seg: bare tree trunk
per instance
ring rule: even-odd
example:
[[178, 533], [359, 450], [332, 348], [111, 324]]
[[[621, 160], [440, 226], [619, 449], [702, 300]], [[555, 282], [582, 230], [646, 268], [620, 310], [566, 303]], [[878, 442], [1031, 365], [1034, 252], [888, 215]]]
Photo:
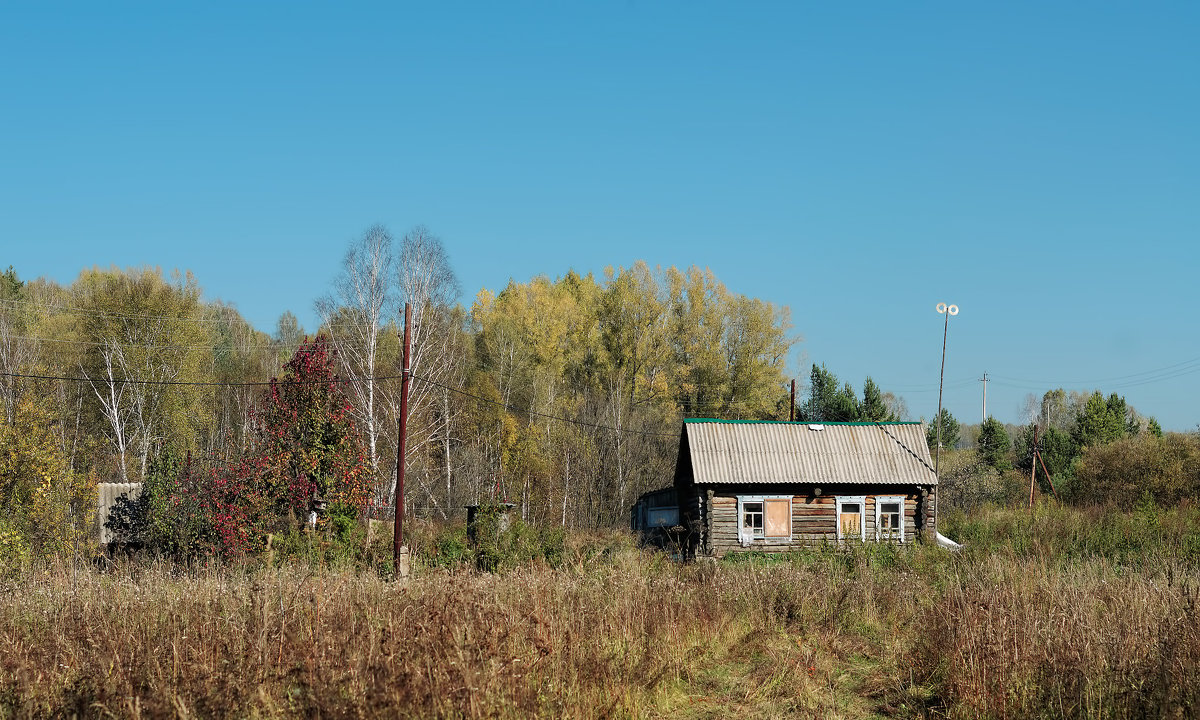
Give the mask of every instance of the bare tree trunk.
[[452, 482], [449, 421], [449, 393], [448, 389], [443, 388], [442, 398], [443, 414], [442, 412], [443, 422], [442, 442], [443, 446], [443, 460], [446, 488], [446, 509], [451, 508], [452, 496]]
[[[462, 338], [461, 319], [455, 306], [459, 288], [441, 241], [422, 227], [416, 227], [402, 239], [393, 274], [396, 308], [406, 303], [412, 306], [410, 364], [413, 380], [409, 394], [409, 416], [406, 458], [428, 458], [439, 440], [447, 442], [453, 420], [449, 417], [444, 418], [439, 429], [436, 388], [453, 389], [461, 385], [461, 362]], [[398, 407], [394, 393], [381, 385], [381, 400], [393, 418], [398, 417]]]
[[108, 342], [101, 352], [105, 365], [107, 380], [103, 382], [104, 393], [89, 377], [89, 381], [100, 404], [104, 415], [110, 426], [110, 438], [117, 452], [122, 482], [129, 482], [126, 460], [127, 451], [126, 432], [126, 421], [121, 412], [122, 398], [124, 391], [123, 383], [119, 392], [113, 369], [115, 356], [121, 353], [120, 347]]
[[18, 380], [13, 374], [19, 373], [36, 357], [37, 347], [35, 342], [20, 336], [18, 324], [10, 320], [5, 313], [0, 312], [0, 373], [6, 373], [0, 380], [0, 394], [3, 398], [5, 418], [9, 423], [14, 422], [19, 393]]
[[618, 388], [612, 394], [616, 407], [615, 437], [616, 453], [617, 477], [618, 482], [617, 488], [618, 518], [621, 509], [625, 507], [626, 485], [623, 458], [623, 419], [622, 394]]
[[564, 483], [563, 488], [562, 511], [562, 518], [561, 525], [565, 528], [567, 524], [567, 513], [568, 499], [570, 491], [570, 451], [568, 447], [565, 456]]
[[324, 297], [316, 305], [328, 332], [338, 349], [338, 357], [343, 369], [351, 379], [349, 384], [356, 418], [365, 431], [371, 467], [377, 478], [379, 474], [378, 438], [380, 433], [376, 411], [376, 374], [379, 337], [386, 317], [395, 303], [390, 285], [393, 263], [391, 234], [383, 226], [374, 226], [349, 248], [344, 259], [342, 272], [335, 284], [336, 298]]

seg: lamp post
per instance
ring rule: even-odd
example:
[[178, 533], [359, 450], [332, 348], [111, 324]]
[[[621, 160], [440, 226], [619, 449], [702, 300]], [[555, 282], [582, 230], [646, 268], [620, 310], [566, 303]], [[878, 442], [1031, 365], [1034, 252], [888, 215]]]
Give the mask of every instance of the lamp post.
[[[935, 478], [940, 484], [940, 464], [942, 413], [942, 393], [943, 387], [946, 344], [946, 340], [948, 333], [948, 321], [950, 316], [958, 314], [959, 310], [958, 306], [953, 304], [938, 303], [936, 307], [938, 313], [945, 315], [941, 369], [939, 379], [939, 397], [938, 412], [935, 418], [937, 444], [935, 466]], [[936, 514], [937, 498], [935, 493], [935, 518]]]

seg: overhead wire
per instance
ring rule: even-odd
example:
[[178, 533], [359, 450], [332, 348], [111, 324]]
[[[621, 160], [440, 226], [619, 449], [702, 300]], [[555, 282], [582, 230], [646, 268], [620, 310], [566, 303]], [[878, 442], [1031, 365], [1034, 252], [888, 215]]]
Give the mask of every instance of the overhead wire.
[[[269, 381], [249, 381], [239, 382], [217, 381], [188, 381], [154, 380], [138, 378], [114, 378], [112, 382], [140, 385], [163, 386], [229, 387], [246, 387], [269, 386], [283, 382], [306, 385], [332, 383], [345, 385], [365, 378], [336, 378], [324, 380], [299, 381], [293, 380], [284, 381], [277, 379]], [[87, 377], [61, 376], [5, 372], [0, 372], [0, 376], [18, 378], [41, 380], [85, 383], [108, 382], [107, 378], [94, 379]], [[376, 381], [394, 379], [401, 379], [402, 376], [379, 376], [371, 379]]]
[[[890, 388], [889, 391], [895, 393], [915, 393], [936, 392], [939, 388], [938, 384], [903, 386]], [[969, 378], [948, 382], [941, 385], [945, 389], [956, 389], [968, 386], [977, 381], [973, 378]]]
[[[1117, 383], [1114, 387], [1134, 387], [1173, 379], [1200, 371], [1200, 357], [1196, 357], [1155, 369], [1085, 381], [1041, 381], [994, 374], [989, 375], [1001, 386], [1017, 388], [1038, 388], [1054, 386], [1095, 386]], [[42, 303], [25, 300], [0, 299], [0, 307], [28, 307], [54, 311], [69, 315], [99, 316], [123, 320], [185, 322], [200, 324], [230, 325], [230, 317], [183, 317], [146, 313], [119, 312], [54, 303]], [[16, 340], [86, 346], [103, 346], [104, 342], [77, 339], [12, 336]], [[121, 343], [127, 347], [184, 350], [225, 350], [224, 346], [209, 344], [185, 345], [160, 345]], [[235, 348], [242, 350], [273, 350], [291, 347], [294, 343], [272, 342], [264, 344], [245, 345]], [[918, 393], [933, 392], [937, 385], [923, 385], [892, 387], [891, 392]], [[943, 389], [955, 389], [969, 386], [978, 380], [973, 377], [943, 384]], [[321, 324], [320, 330], [330, 331], [345, 328], [358, 328], [354, 323]], [[216, 314], [225, 311], [237, 313], [236, 306], [213, 306]], [[256, 334], [267, 334], [255, 329], [239, 315], [235, 316]], [[345, 344], [346, 338], [337, 338], [335, 342]]]
[[[56, 311], [64, 315], [97, 316], [117, 320], [184, 322], [205, 325], [211, 324], [222, 325], [229, 325], [234, 318], [226, 317], [184, 317], [146, 313], [118, 312], [93, 308], [83, 308], [67, 305], [10, 299], [0, 299], [0, 307], [28, 307]], [[221, 314], [224, 310], [238, 313], [235, 317], [249, 327], [253, 327], [231, 306], [216, 307], [215, 314]], [[320, 325], [323, 328], [357, 327], [352, 323], [333, 323]]]
[[1088, 386], [1094, 387], [1105, 386], [1116, 389], [1141, 386], [1169, 380], [1195, 373], [1200, 371], [1200, 356], [1154, 369], [1089, 381], [1051, 382], [1031, 380], [1000, 375], [992, 375], [1002, 386], [1023, 389], [1036, 389], [1049, 387]]
[[[283, 381], [279, 380], [242, 382], [153, 380], [134, 378], [115, 378], [112, 382], [157, 386], [232, 387], [265, 387], [282, 383], [303, 384], [324, 384], [328, 383], [347, 384], [356, 382], [398, 380], [404, 379], [402, 375], [387, 375], [383, 376], [335, 378], [324, 380], [301, 381], [291, 380]], [[656, 437], [674, 437], [674, 434], [615, 427], [586, 421], [576, 420], [534, 410], [518, 408], [512, 404], [490, 399], [420, 376], [410, 373], [410, 378], [482, 402], [501, 407], [515, 414], [535, 416], [594, 429]], [[84, 383], [109, 382], [104, 377], [96, 380], [85, 377], [61, 376], [24, 373], [0, 372], [0, 376], [25, 379]]]
[[621, 428], [583, 421], [575, 420], [533, 410], [520, 410], [505, 402], [490, 399], [425, 378], [413, 374], [411, 378], [481, 402], [506, 409], [518, 414], [524, 414], [597, 429], [656, 437], [675, 437], [677, 433], [665, 433]]
[[[1046, 382], [992, 374], [990, 380], [1003, 387], [1034, 390], [1054, 386], [1106, 386], [1116, 389], [1135, 387], [1161, 382], [1200, 372], [1200, 356], [1154, 369], [1083, 382]], [[232, 317], [182, 317], [144, 313], [124, 313], [59, 304], [6, 299], [0, 301], [0, 307], [29, 307], [78, 315], [99, 316], [120, 320], [186, 322], [201, 324], [231, 324]], [[120, 343], [124, 347], [163, 350], [208, 350], [214, 352], [243, 351], [277, 351], [294, 347], [296, 343], [273, 342], [264, 344], [244, 345], [197, 344], [193, 345], [171, 345]], [[271, 381], [236, 382], [214, 381], [209, 382], [150, 380], [131, 378], [124, 382], [183, 386], [190, 385], [214, 387], [253, 387], [270, 385]], [[108, 344], [92, 340], [22, 336], [9, 336], [15, 340], [73, 346], [98, 347]], [[732, 399], [728, 402], [717, 400], [688, 406], [693, 409], [709, 408], [726, 412], [741, 410], [751, 413], [757, 408]], [[890, 392], [910, 394], [930, 393], [938, 389], [936, 384], [893, 387]], [[34, 379], [84, 382], [88, 378], [48, 375], [27, 375], [12, 373], [0, 373], [4, 375]], [[972, 377], [945, 383], [943, 389], [960, 389], [971, 385], [978, 380]], [[372, 378], [347, 378], [338, 382], [354, 382], [368, 380], [383, 381], [400, 379], [399, 374]], [[348, 322], [321, 326], [325, 331], [357, 326]], [[332, 339], [333, 344], [345, 347], [353, 343], [344, 337]], [[452, 388], [447, 389], [487, 402], [495, 402]], [[237, 313], [236, 308], [217, 307], [217, 312], [226, 311]], [[524, 412], [514, 407], [505, 406], [515, 413]], [[553, 416], [546, 416], [567, 422], [571, 421]]]
[[246, 351], [292, 349], [299, 343], [275, 342], [266, 344], [244, 345], [234, 343], [229, 345], [198, 344], [194, 345], [151, 344], [119, 341], [113, 343], [90, 340], [36, 337], [28, 336], [10, 336], [11, 340], [89, 347], [103, 347], [114, 343], [124, 348], [132, 348], [154, 350], [209, 350], [214, 352], [230, 350]]

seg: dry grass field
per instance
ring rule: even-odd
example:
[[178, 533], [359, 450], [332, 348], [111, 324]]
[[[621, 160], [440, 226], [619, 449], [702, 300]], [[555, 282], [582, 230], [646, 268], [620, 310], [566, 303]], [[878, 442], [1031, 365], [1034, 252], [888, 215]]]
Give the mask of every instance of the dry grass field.
[[[775, 558], [680, 565], [636, 548], [622, 535], [570, 537], [556, 567], [538, 561], [497, 573], [420, 566], [407, 582], [391, 582], [370, 571], [291, 562], [279, 567], [180, 567], [132, 561], [107, 569], [31, 568], [7, 580], [0, 595], [0, 717], [402, 717], [855, 718], [1194, 717], [1200, 714], [1200, 631], [1195, 610], [1200, 571], [1189, 545], [1199, 529], [1193, 511], [1173, 511], [1156, 517], [1159, 546], [1115, 556], [1093, 542], [1092, 551], [1049, 528], [1119, 517], [1054, 508], [1030, 517], [1003, 510], [960, 521], [959, 530], [976, 544], [956, 556], [935, 547], [828, 549]], [[1025, 541], [1042, 523], [1050, 540], [1040, 544]]]

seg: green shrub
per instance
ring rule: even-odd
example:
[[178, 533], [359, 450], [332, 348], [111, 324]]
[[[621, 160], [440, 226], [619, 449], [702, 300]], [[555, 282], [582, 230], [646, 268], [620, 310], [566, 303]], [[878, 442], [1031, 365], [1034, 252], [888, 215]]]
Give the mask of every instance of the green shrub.
[[543, 564], [557, 568], [568, 560], [567, 535], [562, 527], [533, 525], [512, 517], [503, 506], [481, 506], [476, 514], [473, 527], [415, 522], [406, 534], [415, 567], [450, 569], [472, 568], [487, 572], [499, 572], [533, 564]]

